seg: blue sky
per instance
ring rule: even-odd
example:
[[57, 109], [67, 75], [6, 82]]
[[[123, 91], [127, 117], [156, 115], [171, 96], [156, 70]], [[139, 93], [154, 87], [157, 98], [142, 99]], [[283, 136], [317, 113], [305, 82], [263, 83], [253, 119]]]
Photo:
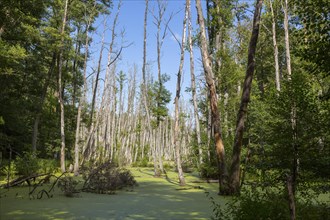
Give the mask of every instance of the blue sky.
[[[117, 66], [117, 72], [123, 70], [126, 74], [134, 64], [138, 64], [138, 74], [137, 78], [139, 81], [142, 77], [143, 45], [143, 29], [145, 4], [145, 0], [124, 0], [119, 14], [117, 31], [118, 35], [117, 42], [117, 49], [120, 47], [121, 41], [119, 34], [121, 30], [125, 29], [125, 40], [126, 44], [132, 43], [131, 46], [123, 50], [120, 61]], [[169, 30], [164, 41], [162, 49], [161, 60], [162, 72], [171, 75], [171, 80], [166, 85], [167, 89], [172, 93], [172, 100], [174, 99], [176, 84], [176, 76], [179, 66], [180, 49], [178, 44], [174, 39]], [[184, 14], [185, 0], [168, 0], [165, 19], [169, 18], [169, 13], [177, 13], [172, 19], [169, 25], [174, 34], [181, 39]], [[152, 73], [155, 79], [157, 79], [157, 74], [156, 27], [154, 23], [152, 15], [148, 13], [147, 40], [147, 59], [151, 66]], [[190, 86], [189, 54], [186, 50], [185, 55], [184, 73], [182, 85], [182, 97], [186, 100], [190, 99], [190, 95], [184, 92], [185, 88]], [[93, 67], [97, 62], [100, 44], [100, 36], [103, 29], [102, 25], [98, 25], [98, 28], [93, 37], [94, 41], [90, 49], [94, 52], [90, 63]], [[199, 59], [200, 52], [196, 47], [195, 52], [195, 75], [201, 75], [201, 67]], [[108, 25], [112, 25], [119, 0], [115, 0], [112, 14], [108, 20]], [[192, 23], [196, 28], [196, 11], [194, 1], [192, 1]], [[149, 0], [149, 9], [154, 10], [157, 14], [157, 1]], [[104, 50], [103, 66], [106, 67], [107, 57], [107, 50]], [[111, 34], [109, 30], [106, 37], [106, 42], [111, 41]], [[102, 24], [103, 17], [101, 16], [96, 23]], [[170, 101], [169, 108], [172, 109], [173, 102]], [[104, 78], [105, 69], [101, 75]], [[205, 10], [205, 4], [203, 6]]]

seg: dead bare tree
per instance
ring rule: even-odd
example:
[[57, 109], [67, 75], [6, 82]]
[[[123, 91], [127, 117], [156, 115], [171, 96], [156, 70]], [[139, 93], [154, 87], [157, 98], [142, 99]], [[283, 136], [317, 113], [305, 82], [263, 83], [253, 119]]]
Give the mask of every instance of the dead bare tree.
[[279, 70], [278, 53], [278, 49], [276, 37], [276, 28], [275, 17], [273, 8], [272, 4], [272, 0], [269, 0], [269, 4], [271, 13], [272, 21], [272, 34], [273, 42], [274, 52], [275, 70], [275, 80], [277, 92], [281, 90], [280, 83], [280, 74]]
[[[89, 36], [88, 34], [90, 27], [92, 19], [92, 13], [89, 17], [86, 22], [86, 28], [85, 49], [84, 59], [83, 72], [83, 80], [84, 78], [83, 90], [82, 94], [80, 97], [78, 105], [77, 116], [77, 120], [75, 137], [74, 156], [74, 174], [77, 175], [79, 174], [79, 135], [81, 119], [81, 115], [82, 107], [85, 103], [87, 87], [86, 77], [87, 71], [87, 64], [89, 49]], [[92, 10], [94, 12], [96, 4], [96, 0], [95, 2]]]
[[[179, 102], [181, 90], [181, 80], [182, 72], [184, 61], [184, 54], [186, 39], [186, 31], [188, 12], [188, 8], [190, 4], [189, 0], [187, 0], [186, 3], [185, 13], [183, 23], [183, 28], [181, 44], [178, 41], [180, 48], [180, 61], [179, 68], [177, 76], [176, 92], [175, 101], [175, 126], [174, 131], [175, 129], [174, 143], [176, 159], [176, 166], [177, 166], [179, 182], [181, 186], [185, 185], [185, 181], [182, 169], [181, 160], [180, 150], [179, 131]], [[176, 38], [175, 34], [174, 36], [173, 34], [174, 38]]]
[[192, 38], [192, 27], [191, 8], [191, 4], [190, 0], [187, 0], [186, 5], [187, 3], [188, 11], [188, 42], [190, 58], [190, 68], [191, 84], [191, 88], [193, 104], [194, 108], [195, 128], [196, 132], [198, 149], [199, 159], [199, 165], [203, 163], [201, 140], [201, 135], [199, 119], [198, 108], [197, 103], [196, 84], [195, 79], [194, 62], [194, 58]]
[[[164, 18], [167, 7], [167, 5], [165, 1], [161, 0], [157, 0], [158, 14], [156, 15], [152, 10], [151, 13], [154, 19], [154, 23], [157, 28], [156, 38], [157, 44], [157, 64], [158, 74], [159, 92], [158, 90], [156, 96], [160, 97], [162, 92], [163, 84], [162, 80], [161, 59], [161, 51], [164, 41], [164, 40], [167, 35], [168, 27], [170, 22], [174, 15], [172, 12], [167, 20]], [[161, 156], [156, 154], [161, 153], [160, 149], [155, 149], [154, 152], [154, 162], [156, 162], [158, 157], [161, 161]], [[161, 118], [157, 115], [156, 117], [157, 125], [158, 126], [159, 126]], [[158, 167], [159, 166], [155, 165], [155, 176], [159, 175], [157, 169], [158, 171]], [[160, 107], [161, 103], [158, 101], [156, 104], [158, 109]], [[160, 100], [160, 98], [156, 98], [156, 100]], [[163, 22], [164, 23], [163, 27], [162, 29], [162, 27]], [[158, 145], [154, 146], [157, 148]], [[159, 163], [162, 164], [162, 161]]]

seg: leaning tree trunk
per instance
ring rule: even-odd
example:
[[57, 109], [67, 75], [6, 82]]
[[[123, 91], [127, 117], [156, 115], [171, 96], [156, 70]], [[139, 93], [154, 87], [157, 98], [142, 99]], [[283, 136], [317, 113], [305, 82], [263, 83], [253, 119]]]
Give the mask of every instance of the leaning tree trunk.
[[104, 22], [104, 28], [102, 36], [101, 45], [100, 53], [99, 54], [98, 64], [97, 69], [95, 81], [93, 92], [91, 107], [90, 120], [90, 130], [94, 129], [92, 128], [94, 123], [93, 122], [93, 116], [95, 109], [96, 95], [98, 88], [99, 77], [101, 70], [101, 65], [103, 54], [104, 47], [105, 43], [105, 38], [106, 26], [106, 19]]
[[210, 98], [210, 102], [212, 118], [212, 123], [214, 128], [215, 148], [217, 156], [219, 175], [219, 194], [227, 194], [228, 190], [228, 173], [226, 165], [225, 155], [225, 151], [221, 133], [220, 116], [218, 106], [218, 102], [215, 84], [213, 77], [213, 71], [211, 65], [211, 59], [208, 50], [208, 44], [206, 38], [205, 27], [203, 13], [200, 0], [196, 0], [196, 7], [198, 15], [198, 21], [200, 28], [200, 42], [202, 61], [204, 69], [206, 81], [208, 87]]
[[239, 193], [240, 189], [240, 169], [241, 151], [244, 129], [245, 117], [246, 119], [248, 104], [250, 100], [250, 97], [252, 82], [255, 66], [255, 55], [259, 32], [260, 17], [261, 17], [262, 0], [258, 0], [256, 4], [253, 21], [253, 27], [248, 50], [248, 60], [246, 73], [241, 100], [240, 107], [237, 116], [236, 129], [233, 149], [233, 153], [231, 166], [230, 173], [230, 194], [235, 194]]
[[63, 58], [64, 42], [64, 38], [66, 23], [67, 18], [68, 0], [65, 0], [64, 12], [63, 17], [61, 31], [61, 47], [59, 52], [58, 73], [58, 97], [60, 105], [60, 115], [61, 145], [61, 158], [60, 156], [61, 168], [62, 172], [65, 172], [65, 132], [64, 111], [64, 104], [62, 91], [62, 76]]

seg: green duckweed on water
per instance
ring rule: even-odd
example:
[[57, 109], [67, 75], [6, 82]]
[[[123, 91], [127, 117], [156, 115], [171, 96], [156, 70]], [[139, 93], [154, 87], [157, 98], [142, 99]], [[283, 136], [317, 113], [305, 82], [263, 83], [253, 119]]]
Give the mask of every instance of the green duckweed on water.
[[177, 174], [173, 172], [168, 172], [168, 178], [157, 178], [153, 177], [153, 170], [149, 168], [135, 168], [131, 170], [139, 185], [132, 190], [131, 189], [118, 191], [115, 195], [110, 195], [87, 193], [80, 193], [77, 197], [69, 198], [64, 196], [56, 186], [52, 199], [45, 196], [41, 199], [30, 200], [28, 194], [29, 190], [28, 187], [20, 187], [12, 188], [8, 191], [1, 189], [0, 210], [0, 220], [25, 219], [83, 219], [209, 219], [212, 214], [212, 210], [211, 203], [205, 194], [205, 190], [210, 192], [210, 196], [213, 196], [220, 203], [225, 203], [226, 198], [216, 196], [218, 183], [192, 183], [199, 179], [192, 175], [186, 175], [187, 185], [181, 188], [177, 183]]

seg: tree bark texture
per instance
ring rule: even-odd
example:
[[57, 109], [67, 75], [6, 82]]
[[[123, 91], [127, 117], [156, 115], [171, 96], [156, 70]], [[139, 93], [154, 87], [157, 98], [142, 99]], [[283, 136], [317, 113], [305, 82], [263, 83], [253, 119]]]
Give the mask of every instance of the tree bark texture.
[[216, 91], [215, 83], [213, 77], [213, 71], [211, 65], [211, 59], [208, 50], [208, 45], [206, 37], [204, 20], [203, 13], [200, 0], [196, 0], [196, 7], [198, 15], [198, 21], [200, 28], [200, 42], [202, 61], [204, 69], [205, 74], [206, 82], [208, 86], [209, 94], [212, 119], [212, 123], [214, 128], [215, 148], [217, 157], [219, 173], [219, 194], [226, 194], [228, 191], [228, 173], [225, 160], [225, 151], [221, 133], [220, 116], [218, 105], [218, 101]]
[[274, 52], [275, 70], [275, 80], [277, 92], [281, 90], [280, 85], [280, 74], [279, 70], [278, 53], [278, 49], [276, 37], [276, 28], [275, 17], [273, 8], [272, 4], [272, 0], [269, 0], [270, 10], [271, 10], [272, 22], [272, 28], [273, 42]]
[[290, 51], [289, 34], [288, 14], [288, 0], [284, 0], [283, 11], [284, 9], [284, 27], [285, 39], [286, 57], [287, 70], [288, 78], [291, 79], [291, 62]]
[[191, 86], [192, 97], [194, 109], [195, 126], [197, 139], [199, 162], [200, 166], [203, 162], [203, 155], [201, 143], [201, 135], [199, 119], [198, 110], [197, 100], [196, 89], [195, 75], [194, 66], [194, 58], [192, 38], [192, 27], [191, 8], [191, 4], [190, 0], [187, 0], [188, 10], [188, 42], [190, 57], [190, 66]]
[[62, 23], [61, 32], [61, 47], [59, 52], [58, 73], [58, 95], [60, 106], [60, 117], [61, 145], [61, 157], [60, 155], [61, 168], [62, 172], [65, 172], [65, 124], [64, 117], [65, 119], [64, 110], [64, 105], [62, 85], [62, 75], [63, 59], [64, 41], [64, 37], [66, 24], [67, 18], [68, 4], [68, 0], [65, 0], [64, 11]]
[[239, 193], [240, 189], [240, 168], [241, 152], [242, 144], [244, 129], [244, 125], [247, 113], [248, 104], [250, 100], [250, 96], [253, 77], [254, 72], [255, 68], [255, 57], [256, 49], [258, 38], [261, 13], [262, 6], [263, 0], [258, 0], [255, 7], [252, 30], [252, 34], [250, 40], [248, 51], [248, 60], [246, 74], [243, 87], [240, 106], [237, 116], [236, 129], [233, 150], [232, 160], [230, 172], [230, 194], [235, 194]]
[[287, 178], [287, 186], [288, 198], [290, 214], [290, 218], [291, 220], [295, 220], [296, 218], [295, 201], [294, 189], [293, 185], [294, 185], [292, 176], [290, 174]]

